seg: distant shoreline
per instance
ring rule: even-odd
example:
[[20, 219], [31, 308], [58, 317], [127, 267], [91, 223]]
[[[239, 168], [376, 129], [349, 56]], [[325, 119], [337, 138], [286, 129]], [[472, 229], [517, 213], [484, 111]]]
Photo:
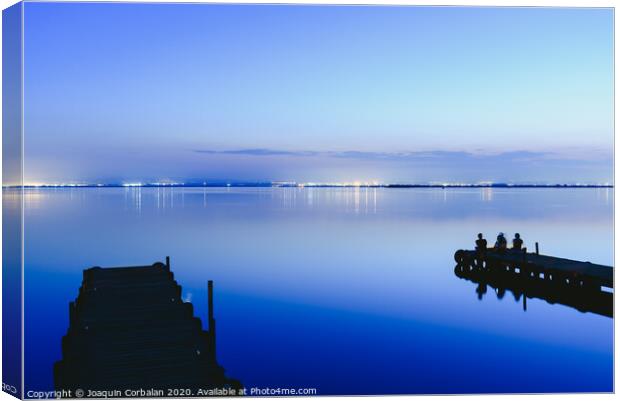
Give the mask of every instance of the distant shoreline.
[[496, 184], [358, 184], [295, 184], [265, 183], [228, 183], [194, 184], [190, 183], [188, 184], [78, 184], [56, 185], [52, 184], [34, 185], [12, 186], [3, 186], [3, 189], [15, 189], [19, 188], [30, 189], [48, 189], [101, 188], [297, 188], [301, 189], [308, 188], [377, 188], [396, 189], [419, 188], [445, 189], [474, 188], [533, 188], [554, 189], [577, 188], [614, 188], [614, 185], [604, 184], [504, 184], [500, 183]]

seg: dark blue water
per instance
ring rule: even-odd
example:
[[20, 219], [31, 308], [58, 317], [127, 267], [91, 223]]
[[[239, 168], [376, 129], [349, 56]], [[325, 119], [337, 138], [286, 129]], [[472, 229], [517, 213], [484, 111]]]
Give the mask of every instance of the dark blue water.
[[215, 280], [215, 315], [218, 325], [218, 359], [230, 375], [249, 387], [315, 387], [318, 394], [345, 394], [612, 391], [613, 319], [529, 298], [526, 312], [510, 293], [500, 300], [491, 290], [479, 300], [475, 284], [455, 277], [453, 254], [457, 248], [472, 248], [475, 234], [481, 231], [491, 238], [499, 231], [520, 232], [529, 248], [538, 240], [542, 253], [613, 265], [613, 189], [423, 189], [172, 188], [28, 189], [25, 198], [26, 391], [53, 388], [52, 366], [61, 356], [61, 339], [68, 327], [68, 303], [76, 297], [84, 268], [99, 266], [145, 265], [171, 256], [172, 270], [198, 315], [206, 321], [206, 280]]

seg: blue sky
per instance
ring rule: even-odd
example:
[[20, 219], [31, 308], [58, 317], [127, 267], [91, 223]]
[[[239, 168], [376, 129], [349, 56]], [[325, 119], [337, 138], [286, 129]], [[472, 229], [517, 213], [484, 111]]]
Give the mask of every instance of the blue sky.
[[25, 182], [189, 180], [198, 179], [419, 182], [438, 181], [607, 182], [612, 180], [613, 132], [613, 12], [609, 9], [289, 6], [254, 5], [106, 4], [26, 3], [25, 10]]

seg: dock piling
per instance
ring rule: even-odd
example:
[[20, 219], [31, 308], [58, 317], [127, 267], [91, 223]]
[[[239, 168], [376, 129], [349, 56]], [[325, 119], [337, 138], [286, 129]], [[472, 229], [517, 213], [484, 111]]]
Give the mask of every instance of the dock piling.
[[213, 296], [213, 281], [209, 279], [208, 284], [208, 327], [210, 339], [214, 357], [215, 357], [216, 335], [215, 321], [214, 317]]
[[536, 241], [535, 246], [536, 255], [539, 255], [539, 243], [537, 242]]

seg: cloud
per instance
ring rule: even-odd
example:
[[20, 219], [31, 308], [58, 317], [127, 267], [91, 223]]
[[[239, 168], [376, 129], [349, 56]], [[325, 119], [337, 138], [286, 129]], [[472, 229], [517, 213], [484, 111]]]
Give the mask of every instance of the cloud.
[[313, 151], [309, 150], [297, 151], [262, 148], [251, 148], [247, 149], [227, 150], [193, 149], [197, 153], [219, 155], [241, 155], [262, 157], [263, 156], [321, 157], [327, 157], [343, 159], [414, 162], [419, 161], [423, 162], [460, 161], [481, 161], [485, 160], [492, 161], [502, 160], [507, 161], [533, 161], [553, 158], [557, 158], [558, 155], [551, 152], [539, 152], [522, 150], [496, 153], [434, 150], [426, 151], [392, 152], [378, 152], [350, 150], [346, 151]]
[[211, 150], [197, 149], [193, 152], [208, 154], [240, 155], [259, 156], [313, 156], [319, 154], [319, 152], [305, 151], [295, 151], [277, 150], [262, 148], [249, 148], [251, 149], [228, 150]]
[[355, 179], [368, 179], [390, 182], [420, 182], [443, 181], [475, 182], [482, 181], [505, 182], [532, 182], [541, 183], [590, 182], [594, 183], [609, 182], [613, 176], [613, 155], [604, 155], [594, 149], [582, 149], [580, 153], [560, 150], [549, 151], [515, 150], [496, 152], [479, 150], [473, 151], [427, 150], [422, 151], [380, 152], [355, 150], [335, 151], [260, 149], [253, 148], [230, 150], [193, 150], [201, 154], [228, 155], [231, 159], [208, 159], [212, 170], [220, 168], [229, 174], [231, 168], [237, 169], [233, 175], [245, 177], [252, 174], [269, 179], [307, 181], [345, 181]]

